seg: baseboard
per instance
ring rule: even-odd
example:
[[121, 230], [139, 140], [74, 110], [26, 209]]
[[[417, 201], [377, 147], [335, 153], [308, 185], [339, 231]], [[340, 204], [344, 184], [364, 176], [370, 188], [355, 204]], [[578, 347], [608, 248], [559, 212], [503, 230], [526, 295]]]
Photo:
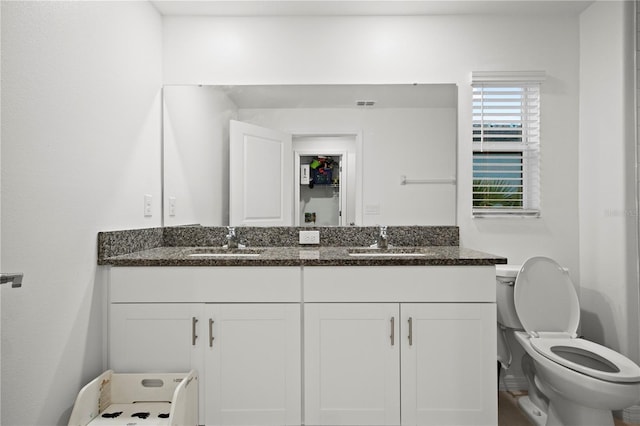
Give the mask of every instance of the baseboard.
[[616, 416], [622, 419], [624, 422], [632, 424], [640, 424], [640, 405], [634, 405], [618, 412], [616, 412]]
[[524, 391], [528, 390], [528, 383], [525, 377], [519, 376], [508, 375], [500, 377], [499, 388], [500, 391]]
[[[501, 376], [499, 384], [499, 391], [503, 391], [517, 393], [523, 391], [528, 391], [528, 382], [525, 377], [509, 375]], [[636, 405], [614, 412], [615, 416], [630, 424], [640, 424], [640, 405]]]

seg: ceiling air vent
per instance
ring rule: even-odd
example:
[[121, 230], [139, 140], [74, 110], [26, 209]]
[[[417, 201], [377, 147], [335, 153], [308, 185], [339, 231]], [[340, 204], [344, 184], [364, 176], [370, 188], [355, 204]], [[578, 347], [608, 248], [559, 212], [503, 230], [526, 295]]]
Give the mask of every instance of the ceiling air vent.
[[356, 100], [356, 105], [361, 107], [365, 107], [374, 106], [376, 102], [372, 100], [358, 100], [357, 102]]

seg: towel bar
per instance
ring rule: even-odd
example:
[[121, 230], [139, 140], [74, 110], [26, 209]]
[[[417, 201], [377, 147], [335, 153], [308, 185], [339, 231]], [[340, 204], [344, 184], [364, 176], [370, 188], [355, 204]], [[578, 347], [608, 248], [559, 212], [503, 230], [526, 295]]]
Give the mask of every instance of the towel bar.
[[13, 288], [21, 287], [22, 285], [23, 273], [0, 273], [0, 284], [11, 283]]
[[413, 184], [456, 184], [456, 178], [442, 178], [420, 179], [407, 179], [405, 175], [401, 175], [400, 185]]

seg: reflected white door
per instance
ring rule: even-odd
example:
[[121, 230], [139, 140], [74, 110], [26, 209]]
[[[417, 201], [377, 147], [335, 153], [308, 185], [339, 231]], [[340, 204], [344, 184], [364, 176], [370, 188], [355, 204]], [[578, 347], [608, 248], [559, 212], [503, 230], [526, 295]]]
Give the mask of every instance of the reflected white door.
[[246, 225], [251, 226], [292, 226], [293, 190], [293, 168], [292, 135], [247, 123], [230, 120], [230, 170], [229, 219], [232, 226]]

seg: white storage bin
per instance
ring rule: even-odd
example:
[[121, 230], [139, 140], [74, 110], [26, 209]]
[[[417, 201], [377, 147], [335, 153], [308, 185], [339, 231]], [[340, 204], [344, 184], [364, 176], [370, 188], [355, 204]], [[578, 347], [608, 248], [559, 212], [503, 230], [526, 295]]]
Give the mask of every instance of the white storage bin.
[[135, 426], [139, 425], [152, 426], [198, 426], [198, 374], [193, 369], [189, 373], [147, 374], [118, 374], [109, 369], [82, 388], [77, 397], [68, 425], [73, 426], [101, 426], [108, 425]]

